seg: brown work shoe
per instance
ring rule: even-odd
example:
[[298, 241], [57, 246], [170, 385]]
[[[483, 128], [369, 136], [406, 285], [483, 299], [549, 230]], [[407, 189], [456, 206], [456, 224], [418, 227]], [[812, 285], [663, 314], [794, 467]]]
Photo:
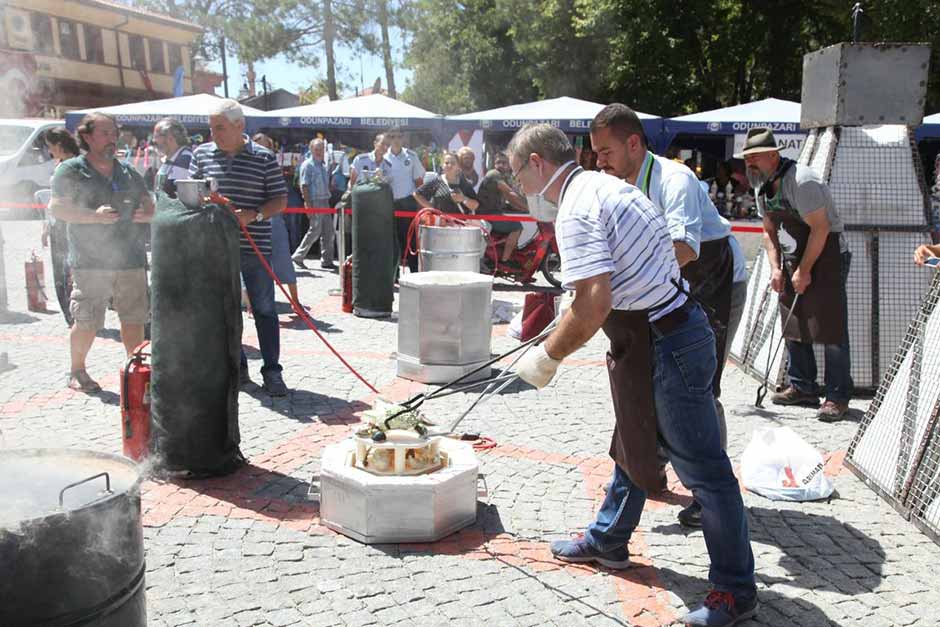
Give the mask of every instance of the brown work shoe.
[[819, 399], [818, 395], [803, 392], [791, 385], [780, 392], [776, 393], [771, 396], [772, 403], [779, 405], [794, 405], [814, 407], [819, 406]]
[[848, 415], [848, 403], [841, 403], [834, 401], [826, 400], [819, 409], [817, 415], [817, 419], [823, 422], [830, 423], [842, 420]]
[[99, 392], [101, 389], [100, 385], [92, 379], [84, 369], [71, 372], [69, 377], [68, 386], [71, 389], [78, 391], [90, 392], [92, 393]]

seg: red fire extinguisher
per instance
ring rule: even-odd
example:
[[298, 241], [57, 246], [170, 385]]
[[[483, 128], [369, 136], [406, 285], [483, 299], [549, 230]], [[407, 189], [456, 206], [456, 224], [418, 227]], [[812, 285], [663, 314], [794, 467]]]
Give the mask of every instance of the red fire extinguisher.
[[353, 313], [352, 266], [352, 257], [350, 254], [343, 263], [341, 268], [342, 276], [342, 311], [346, 313]]
[[44, 271], [42, 259], [36, 255], [35, 251], [32, 251], [31, 258], [25, 262], [25, 271], [28, 306], [28, 311], [45, 312], [47, 299], [44, 289]]
[[150, 391], [151, 367], [148, 360], [150, 353], [146, 350], [149, 346], [149, 342], [145, 341], [132, 352], [120, 374], [123, 454], [136, 461], [140, 461], [148, 455], [150, 434]]

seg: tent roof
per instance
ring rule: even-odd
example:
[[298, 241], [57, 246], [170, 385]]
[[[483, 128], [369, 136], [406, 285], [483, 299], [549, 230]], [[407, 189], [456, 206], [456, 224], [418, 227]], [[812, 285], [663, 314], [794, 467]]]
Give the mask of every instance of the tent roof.
[[[482, 111], [451, 116], [446, 119], [450, 121], [471, 120], [490, 120], [494, 121], [503, 120], [544, 120], [593, 119], [596, 115], [605, 105], [575, 98], [565, 96], [556, 98], [513, 105]], [[637, 112], [639, 119], [657, 119], [658, 116]]]
[[763, 100], [707, 111], [671, 118], [670, 122], [691, 122], [695, 123], [724, 122], [774, 122], [799, 123], [801, 106], [799, 102], [795, 102], [773, 98], [768, 98]]
[[323, 117], [374, 118], [379, 117], [388, 119], [401, 118], [433, 119], [439, 117], [437, 114], [381, 94], [362, 96], [288, 108], [266, 112], [270, 116], [293, 117]]
[[940, 124], [940, 113], [937, 113], [930, 115], [923, 118], [922, 124]]
[[[165, 117], [173, 117], [185, 124], [208, 125], [208, 112], [211, 106], [221, 99], [217, 96], [206, 93], [186, 96], [132, 103], [107, 107], [85, 109], [69, 112], [66, 117], [69, 128], [75, 127], [85, 114], [95, 111], [103, 112], [115, 116], [121, 125], [151, 125]], [[264, 115], [265, 112], [242, 104], [243, 113], [249, 118]]]

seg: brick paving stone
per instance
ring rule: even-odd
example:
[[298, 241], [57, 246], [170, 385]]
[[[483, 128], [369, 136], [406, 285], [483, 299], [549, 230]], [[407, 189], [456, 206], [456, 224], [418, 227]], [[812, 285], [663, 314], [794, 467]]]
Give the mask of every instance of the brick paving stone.
[[[309, 332], [290, 323], [282, 316], [282, 357], [291, 396], [273, 401], [254, 390], [239, 395], [242, 450], [256, 466], [228, 481], [173, 483], [152, 480], [143, 484], [148, 614], [152, 625], [367, 625], [372, 624], [487, 625], [671, 624], [706, 593], [708, 561], [701, 533], [681, 530], [674, 519], [688, 493], [673, 480], [671, 497], [649, 502], [630, 549], [652, 577], [639, 583], [590, 568], [561, 566], [547, 557], [546, 542], [582, 530], [592, 517], [612, 467], [607, 452], [613, 422], [603, 363], [605, 342], [598, 336], [563, 365], [554, 384], [540, 391], [517, 382], [461, 425], [494, 438], [500, 446], [478, 455], [489, 493], [472, 530], [487, 537], [471, 546], [445, 542], [420, 547], [388, 545], [368, 547], [319, 527], [318, 510], [306, 500], [307, 486], [318, 470], [322, 445], [346, 434], [348, 418], [373, 398]], [[940, 597], [932, 585], [940, 550], [847, 471], [833, 477], [839, 496], [826, 503], [779, 503], [745, 492], [762, 605], [756, 625], [931, 625]], [[117, 371], [124, 359], [113, 311], [89, 358], [89, 370], [106, 388], [99, 397], [64, 390], [68, 353], [67, 330], [58, 315], [25, 314], [25, 290], [14, 271], [38, 241], [38, 222], [2, 222], [11, 317], [0, 319], [0, 347], [17, 369], [0, 374], [0, 432], [6, 446], [67, 446], [120, 453]], [[361, 319], [339, 313], [337, 298], [328, 295], [337, 275], [312, 271], [300, 274], [298, 289], [331, 342], [384, 393], [406, 388], [395, 375], [396, 323]], [[824, 453], [846, 450], [857, 423], [821, 424], [809, 409], [770, 407], [762, 413], [752, 407], [756, 381], [729, 365], [723, 383], [731, 459], [736, 465], [756, 426], [786, 424]], [[455, 418], [474, 397], [462, 394], [426, 403], [425, 411], [442, 423]], [[257, 380], [260, 364], [253, 324], [246, 318], [245, 335], [251, 373]], [[501, 352], [517, 344], [495, 324], [492, 350]], [[525, 292], [497, 287], [493, 297], [521, 305]], [[869, 402], [859, 398], [851, 406], [863, 412]]]

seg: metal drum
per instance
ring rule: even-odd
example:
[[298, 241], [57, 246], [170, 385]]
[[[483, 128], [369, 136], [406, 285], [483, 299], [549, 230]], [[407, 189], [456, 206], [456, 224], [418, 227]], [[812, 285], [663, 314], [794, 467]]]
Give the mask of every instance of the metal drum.
[[[469, 372], [490, 358], [492, 321], [492, 276], [477, 273], [432, 271], [409, 274], [401, 276], [398, 334], [398, 376], [427, 383], [443, 383]], [[490, 368], [485, 368], [475, 375], [478, 380], [489, 376]]]
[[141, 522], [140, 477], [133, 462], [115, 455], [67, 449], [0, 450], [0, 582], [0, 625], [94, 625], [98, 627], [146, 627], [144, 546]]
[[442, 227], [420, 225], [419, 230], [419, 270], [424, 271], [447, 271], [480, 272], [480, 260], [485, 251], [485, 243], [480, 227]]

